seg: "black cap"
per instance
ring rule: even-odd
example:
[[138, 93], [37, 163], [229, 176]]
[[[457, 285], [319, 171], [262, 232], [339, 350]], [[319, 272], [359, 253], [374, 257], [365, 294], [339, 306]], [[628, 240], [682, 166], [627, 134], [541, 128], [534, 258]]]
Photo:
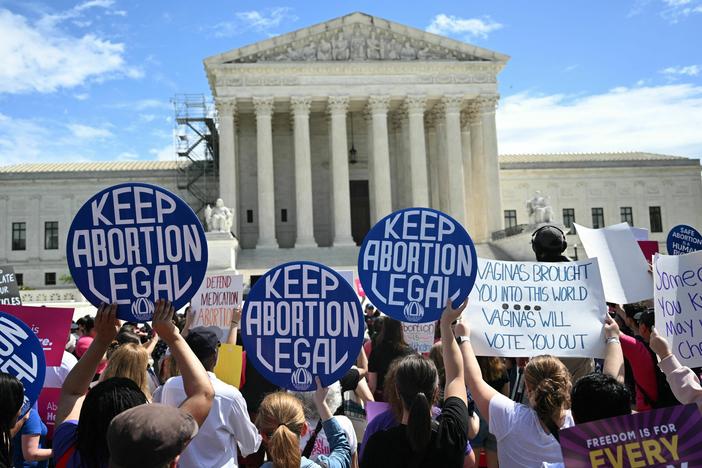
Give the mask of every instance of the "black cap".
[[649, 327], [653, 327], [655, 322], [655, 315], [653, 309], [649, 309], [644, 311], [640, 312], [634, 315], [634, 319], [639, 323], [642, 323]]
[[196, 327], [189, 332], [186, 338], [186, 342], [193, 351], [196, 356], [201, 360], [208, 358], [217, 352], [220, 344], [219, 333], [219, 328], [215, 327]]

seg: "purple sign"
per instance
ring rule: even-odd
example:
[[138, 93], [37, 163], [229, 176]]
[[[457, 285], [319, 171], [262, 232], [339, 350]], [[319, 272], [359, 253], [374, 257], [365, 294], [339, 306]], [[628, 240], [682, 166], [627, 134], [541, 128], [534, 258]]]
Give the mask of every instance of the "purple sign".
[[696, 405], [681, 405], [672, 407], [585, 423], [560, 431], [560, 441], [566, 468], [619, 467], [623, 468], [646, 467], [695, 467], [702, 466], [702, 417]]

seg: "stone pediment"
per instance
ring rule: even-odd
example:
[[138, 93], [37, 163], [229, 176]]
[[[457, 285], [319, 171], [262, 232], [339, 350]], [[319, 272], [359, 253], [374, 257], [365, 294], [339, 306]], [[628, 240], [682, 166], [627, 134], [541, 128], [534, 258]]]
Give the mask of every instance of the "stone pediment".
[[384, 61], [465, 61], [506, 63], [508, 56], [442, 36], [437, 35], [362, 13], [355, 13], [253, 44], [205, 59], [206, 67], [223, 64], [274, 62], [329, 62], [348, 61], [361, 62]]

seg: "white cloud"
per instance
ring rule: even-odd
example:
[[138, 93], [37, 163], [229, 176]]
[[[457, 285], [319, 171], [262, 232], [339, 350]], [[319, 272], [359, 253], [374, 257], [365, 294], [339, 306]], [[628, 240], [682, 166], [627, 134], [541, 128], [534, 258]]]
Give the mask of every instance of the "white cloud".
[[89, 99], [90, 95], [89, 93], [76, 93], [72, 96], [76, 99], [80, 101], [84, 101], [88, 99]]
[[300, 19], [293, 13], [293, 9], [289, 7], [275, 7], [262, 10], [257, 10], [234, 12], [235, 19], [218, 23], [211, 28], [216, 37], [231, 37], [249, 31], [253, 31], [269, 35], [274, 34], [272, 30], [280, 26], [284, 23], [291, 23]]
[[663, 0], [664, 8], [661, 13], [663, 17], [672, 23], [676, 23], [682, 19], [695, 14], [702, 14], [702, 0]]
[[127, 64], [125, 60], [125, 44], [110, 41], [93, 34], [86, 34], [81, 37], [72, 35], [60, 28], [61, 21], [79, 16], [81, 11], [91, 8], [110, 6], [111, 2], [97, 0], [83, 3], [66, 12], [53, 15], [45, 15], [33, 23], [26, 17], [13, 13], [6, 9], [0, 9], [0, 29], [2, 36], [0, 43], [0, 93], [53, 92], [60, 88], [71, 88], [93, 80], [99, 80], [124, 76], [135, 78], [143, 77], [143, 72]]
[[702, 87], [689, 84], [661, 85], [663, 86], [620, 87], [601, 94], [576, 97], [558, 94], [554, 95], [541, 95], [525, 92], [503, 98], [497, 114], [499, 149], [501, 154], [516, 153], [576, 152], [644, 151], [698, 157], [702, 156], [702, 93]]
[[175, 160], [176, 156], [174, 147], [172, 142], [160, 148], [153, 148], [149, 150], [149, 153], [153, 155], [153, 159], [161, 161], [170, 161]]
[[132, 161], [137, 160], [139, 159], [139, 155], [137, 153], [130, 151], [126, 151], [121, 153], [116, 156], [116, 160], [121, 161]]
[[113, 136], [112, 132], [107, 129], [80, 124], [68, 124], [67, 127], [76, 138], [81, 139], [94, 139], [107, 138]]
[[435, 16], [425, 31], [436, 34], [449, 36], [456, 35], [460, 35], [467, 40], [474, 38], [487, 38], [490, 33], [503, 27], [503, 25], [494, 21], [488, 16], [481, 18], [462, 18], [451, 15], [447, 15], [442, 13]]
[[662, 70], [660, 72], [667, 75], [677, 75], [694, 76], [698, 76], [702, 71], [702, 67], [699, 65], [688, 65], [690, 66], [685, 66], [669, 67]]

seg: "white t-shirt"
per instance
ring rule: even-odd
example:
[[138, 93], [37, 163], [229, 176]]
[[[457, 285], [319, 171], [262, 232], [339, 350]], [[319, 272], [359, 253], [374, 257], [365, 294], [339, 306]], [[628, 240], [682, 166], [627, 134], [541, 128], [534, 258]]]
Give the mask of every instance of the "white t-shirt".
[[73, 367], [77, 364], [77, 360], [75, 356], [65, 351], [64, 351], [62, 356], [61, 365], [59, 366], [48, 366], [46, 369], [44, 388], [61, 388], [67, 376]]
[[[181, 454], [178, 465], [182, 468], [234, 468], [238, 466], [237, 459], [237, 445], [244, 457], [257, 451], [260, 447], [261, 437], [257, 429], [250, 419], [245, 401], [238, 389], [220, 380], [212, 373], [208, 372], [215, 394], [211, 409], [207, 418], [195, 437]], [[181, 375], [170, 379], [154, 393], [154, 401], [176, 407], [180, 405], [186, 398]]]
[[[541, 468], [544, 462], [551, 463], [563, 463], [562, 453], [560, 445], [552, 435], [545, 432], [540, 423], [536, 412], [528, 406], [513, 401], [501, 394], [497, 394], [490, 399], [489, 410], [489, 431], [496, 436], [498, 444], [498, 459], [500, 466], [510, 467]], [[564, 423], [560, 428], [564, 429], [575, 425], [570, 412], [567, 411]]]
[[[352, 422], [347, 416], [334, 416], [334, 418], [345, 433], [351, 449], [351, 455], [355, 454], [357, 449], [358, 444], [355, 430]], [[318, 455], [328, 455], [332, 452], [324, 430], [320, 429], [309, 458], [314, 461]], [[309, 428], [307, 433], [300, 438], [300, 449], [302, 452], [320, 420], [306, 420]]]

